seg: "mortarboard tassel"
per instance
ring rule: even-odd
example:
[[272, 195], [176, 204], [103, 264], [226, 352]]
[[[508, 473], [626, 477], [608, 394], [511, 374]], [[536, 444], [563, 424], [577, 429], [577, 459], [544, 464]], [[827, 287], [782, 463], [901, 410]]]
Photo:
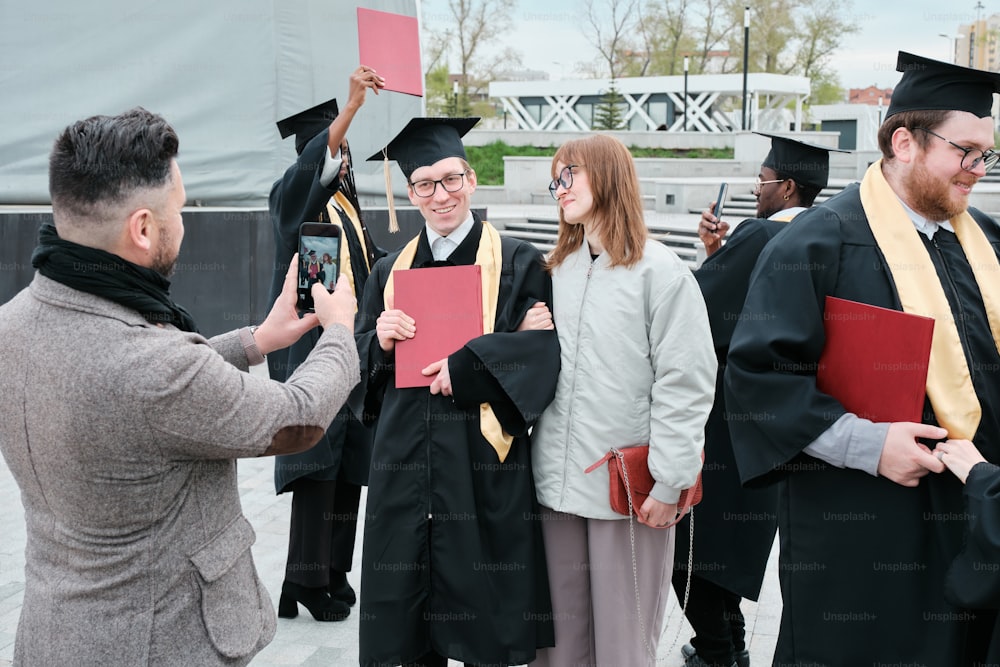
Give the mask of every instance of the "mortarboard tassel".
[[383, 149], [383, 158], [384, 178], [386, 186], [386, 193], [388, 204], [389, 224], [388, 228], [390, 233], [396, 234], [400, 231], [396, 215], [394, 203], [394, 197], [392, 187], [391, 173], [387, 151]]

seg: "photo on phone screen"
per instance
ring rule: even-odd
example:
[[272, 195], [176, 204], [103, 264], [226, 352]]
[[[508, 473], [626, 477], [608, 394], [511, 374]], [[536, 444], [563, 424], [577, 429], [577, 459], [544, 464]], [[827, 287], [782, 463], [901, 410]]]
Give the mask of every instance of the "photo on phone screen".
[[340, 230], [337, 226], [330, 223], [305, 222], [300, 225], [298, 246], [299, 256], [297, 291], [297, 308], [301, 311], [312, 311], [314, 307], [311, 291], [312, 284], [319, 282], [332, 293], [339, 276]]
[[727, 195], [728, 191], [728, 183], [723, 182], [720, 187], [715, 206], [713, 210], [713, 215], [717, 218], [721, 219], [721, 216]]

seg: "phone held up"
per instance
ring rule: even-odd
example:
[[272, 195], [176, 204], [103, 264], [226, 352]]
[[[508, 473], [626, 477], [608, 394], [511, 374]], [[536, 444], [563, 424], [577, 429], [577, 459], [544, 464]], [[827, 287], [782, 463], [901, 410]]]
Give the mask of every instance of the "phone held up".
[[297, 287], [297, 308], [301, 311], [314, 311], [314, 305], [311, 289], [316, 282], [320, 282], [329, 292], [333, 291], [340, 273], [339, 264], [341, 236], [339, 227], [333, 224], [324, 222], [303, 222], [300, 226], [298, 243], [299, 259]]
[[717, 219], [721, 219], [721, 217], [728, 192], [728, 183], [723, 182], [720, 187], [715, 206], [713, 209], [712, 213]]

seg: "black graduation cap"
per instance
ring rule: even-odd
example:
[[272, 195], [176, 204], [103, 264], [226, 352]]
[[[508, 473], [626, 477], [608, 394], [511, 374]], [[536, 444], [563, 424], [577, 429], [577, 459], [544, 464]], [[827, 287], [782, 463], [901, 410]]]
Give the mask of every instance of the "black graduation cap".
[[480, 117], [462, 117], [458, 118], [434, 117], [432, 118], [414, 118], [381, 150], [368, 158], [368, 161], [395, 160], [408, 180], [413, 171], [420, 167], [431, 165], [442, 159], [449, 157], [467, 158], [461, 138], [478, 123]]
[[904, 73], [893, 92], [886, 118], [902, 111], [925, 110], [956, 110], [970, 112], [981, 118], [991, 115], [993, 93], [1000, 92], [1000, 73], [978, 70], [899, 51], [896, 70]]
[[771, 138], [771, 149], [761, 164], [801, 184], [822, 189], [829, 183], [829, 151], [850, 152], [834, 148], [812, 144], [781, 136], [762, 132], [754, 133]]
[[296, 137], [296, 151], [299, 155], [310, 140], [329, 126], [339, 113], [339, 109], [336, 99], [332, 99], [300, 112], [276, 122], [282, 140], [295, 133]]

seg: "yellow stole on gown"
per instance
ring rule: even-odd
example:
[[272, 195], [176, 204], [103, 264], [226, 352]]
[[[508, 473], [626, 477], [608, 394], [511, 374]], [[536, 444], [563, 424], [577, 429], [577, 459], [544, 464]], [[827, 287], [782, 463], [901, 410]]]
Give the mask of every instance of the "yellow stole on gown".
[[[970, 372], [952, 311], [930, 256], [910, 218], [883, 175], [880, 160], [869, 167], [860, 185], [861, 202], [869, 225], [890, 271], [904, 312], [930, 317], [935, 320], [926, 388], [938, 423], [947, 430], [950, 438], [973, 439], [980, 421], [982, 409], [973, 386]], [[1000, 341], [1000, 262], [984, 232], [966, 210], [950, 220], [970, 265], [982, 296], [994, 342]]]
[[[481, 266], [483, 334], [493, 333], [496, 315], [502, 262], [501, 239], [496, 229], [487, 222], [482, 221], [483, 228], [477, 252], [475, 264]], [[504, 432], [489, 403], [481, 403], [480, 408], [480, 423], [482, 435], [496, 451], [500, 462], [504, 461], [509, 452], [514, 437]], [[405, 245], [393, 265], [383, 295], [386, 309], [391, 301], [394, 293], [393, 271], [410, 268], [414, 259], [421, 235], [417, 236]]]

